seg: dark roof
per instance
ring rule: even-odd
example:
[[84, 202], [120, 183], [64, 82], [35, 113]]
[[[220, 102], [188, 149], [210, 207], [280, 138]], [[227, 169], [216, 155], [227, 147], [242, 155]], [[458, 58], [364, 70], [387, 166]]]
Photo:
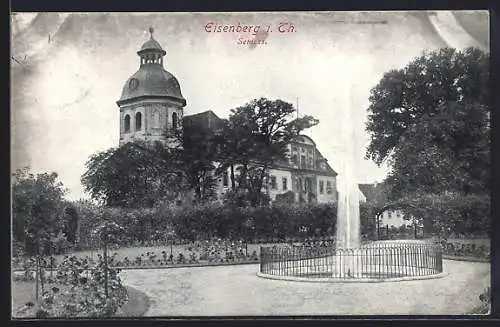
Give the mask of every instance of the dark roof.
[[182, 106], [185, 106], [186, 102], [181, 92], [180, 86], [177, 80], [171, 73], [167, 71], [159, 64], [143, 64], [136, 73], [127, 80], [123, 88], [121, 98], [117, 103], [119, 105], [133, 99], [146, 98], [150, 97], [157, 98], [169, 98], [181, 102]]
[[298, 134], [300, 135], [297, 135], [293, 141], [293, 142], [307, 144], [312, 143], [312, 145], [316, 146], [316, 144], [312, 138], [308, 136], [303, 134]]
[[217, 130], [223, 127], [223, 122], [213, 111], [209, 110], [203, 112], [191, 115], [184, 116], [184, 122], [193, 126], [197, 126], [205, 129], [209, 129], [215, 132]]
[[386, 189], [384, 184], [382, 183], [378, 183], [376, 184], [359, 184], [359, 188], [361, 191], [365, 196], [367, 201], [371, 201], [377, 199], [381, 199], [386, 196]]

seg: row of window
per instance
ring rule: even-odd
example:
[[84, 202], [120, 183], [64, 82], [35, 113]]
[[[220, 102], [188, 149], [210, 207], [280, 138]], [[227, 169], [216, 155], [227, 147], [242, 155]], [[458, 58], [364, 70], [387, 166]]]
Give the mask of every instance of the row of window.
[[[333, 190], [332, 188], [331, 181], [326, 181], [326, 193], [328, 194], [332, 194]], [[319, 182], [319, 192], [320, 194], [324, 194], [325, 189], [324, 188], [324, 182], [325, 181], [321, 180]]]
[[[135, 115], [135, 131], [140, 131], [142, 128], [142, 113], [138, 111]], [[126, 133], [130, 132], [131, 128], [131, 118], [129, 114], [124, 115], [124, 132]], [[159, 111], [154, 113], [153, 122], [153, 127], [155, 128], [159, 128], [160, 126], [160, 115]], [[178, 123], [178, 117], [177, 113], [174, 112], [172, 115], [172, 127], [173, 129], [177, 129]]]
[[324, 162], [319, 162], [316, 168], [315, 165], [313, 161], [313, 156], [309, 156], [301, 155], [300, 157], [300, 162], [297, 154], [293, 154], [291, 158], [291, 161], [293, 165], [297, 165], [301, 168], [308, 168], [312, 169], [317, 168], [322, 169], [326, 169], [326, 166]]
[[[297, 189], [303, 189], [304, 193], [311, 189], [311, 180], [308, 178], [306, 178], [303, 184], [300, 178], [297, 183]], [[270, 188], [273, 190], [278, 190], [277, 177], [271, 174], [270, 179]], [[281, 190], [286, 192], [288, 189], [288, 177], [282, 177], [281, 184], [282, 185]], [[223, 186], [228, 188], [229, 184], [229, 177], [227, 171], [223, 175]], [[333, 191], [331, 181], [326, 181], [326, 194], [332, 194]], [[325, 191], [325, 185], [323, 180], [319, 180], [319, 193], [324, 195]]]
[[[277, 180], [276, 176], [270, 176], [270, 185], [271, 189], [277, 189]], [[223, 185], [224, 187], [228, 187], [229, 185], [229, 176], [227, 172], [226, 171], [223, 175], [222, 180], [223, 178]], [[282, 189], [283, 191], [287, 191], [288, 189], [288, 180], [286, 177], [282, 177]]]
[[393, 218], [393, 214], [394, 216], [394, 218], [401, 219], [402, 217], [400, 213], [394, 213], [390, 211], [387, 212], [387, 217], [385, 218], [389, 219]]

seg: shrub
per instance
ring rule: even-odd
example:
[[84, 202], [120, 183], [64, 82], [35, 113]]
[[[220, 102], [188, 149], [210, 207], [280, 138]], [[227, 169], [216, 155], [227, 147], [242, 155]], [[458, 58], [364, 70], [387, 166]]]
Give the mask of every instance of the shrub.
[[58, 266], [57, 277], [59, 287], [55, 286], [42, 294], [41, 310], [45, 312], [46, 316], [65, 317], [107, 317], [112, 316], [127, 299], [126, 289], [122, 284], [119, 275], [119, 270], [107, 267], [107, 295], [106, 297], [105, 266], [103, 261], [100, 257], [98, 261], [94, 266], [89, 266], [86, 259], [80, 260], [75, 257], [71, 257], [66, 259]]
[[[334, 234], [336, 222], [337, 207], [336, 203], [300, 205], [294, 204], [275, 203], [271, 206], [249, 207], [239, 207], [232, 204], [214, 202], [201, 204], [194, 206], [175, 206], [164, 204], [148, 209], [129, 209], [113, 208], [101, 209], [89, 204], [79, 204], [77, 208], [81, 223], [79, 248], [92, 247], [97, 248], [101, 246], [99, 239], [87, 231], [96, 229], [101, 223], [104, 216], [110, 221], [124, 227], [117, 242], [119, 246], [135, 246], [145, 244], [178, 244], [216, 238], [254, 242], [258, 239], [280, 241], [300, 240], [306, 237], [323, 237]], [[363, 202], [360, 207], [362, 234], [375, 234], [373, 209]]]
[[402, 200], [410, 205], [403, 209], [406, 215], [414, 217], [420, 220], [424, 225], [427, 233], [433, 233], [437, 234], [441, 237], [446, 238], [453, 234], [459, 234], [471, 236], [489, 234], [491, 229], [491, 203], [490, 196], [486, 194], [470, 194], [466, 195], [454, 193], [449, 193], [445, 194], [427, 194], [415, 196]]

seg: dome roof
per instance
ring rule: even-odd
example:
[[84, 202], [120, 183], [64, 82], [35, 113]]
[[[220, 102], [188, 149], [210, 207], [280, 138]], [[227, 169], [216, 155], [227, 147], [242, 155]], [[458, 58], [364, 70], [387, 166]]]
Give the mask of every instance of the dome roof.
[[118, 105], [132, 99], [148, 97], [156, 97], [169, 98], [181, 102], [182, 106], [186, 106], [186, 100], [183, 98], [178, 80], [161, 66], [157, 64], [143, 64], [136, 73], [129, 78], [123, 88], [121, 98], [117, 101]]
[[163, 50], [161, 46], [155, 39], [151, 37], [150, 39], [143, 44], [140, 51], [152, 49], [157, 50]]

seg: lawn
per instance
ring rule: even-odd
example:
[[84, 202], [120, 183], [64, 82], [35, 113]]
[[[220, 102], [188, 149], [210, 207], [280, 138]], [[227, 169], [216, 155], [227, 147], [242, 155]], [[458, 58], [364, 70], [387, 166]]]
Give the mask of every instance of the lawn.
[[12, 281], [11, 288], [12, 294], [11, 298], [12, 304], [12, 316], [18, 316], [17, 311], [19, 308], [23, 307], [26, 303], [30, 302], [34, 304], [35, 302], [35, 282], [17, 282]]

